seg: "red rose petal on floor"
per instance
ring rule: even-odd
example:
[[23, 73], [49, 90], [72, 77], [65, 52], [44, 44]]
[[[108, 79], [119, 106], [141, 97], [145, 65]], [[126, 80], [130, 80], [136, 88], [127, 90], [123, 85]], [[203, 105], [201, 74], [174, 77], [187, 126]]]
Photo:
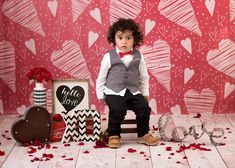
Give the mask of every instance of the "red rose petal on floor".
[[171, 157], [168, 157], [168, 159], [171, 159]]
[[222, 146], [226, 145], [226, 143], [219, 143], [220, 146]]
[[35, 153], [37, 149], [33, 147], [29, 147], [30, 150], [26, 152], [29, 153]]
[[226, 130], [230, 130], [230, 128], [226, 128]]
[[81, 142], [77, 145], [82, 146], [85, 144], [82, 142]]
[[64, 144], [65, 148], [66, 147], [70, 146], [70, 144]]
[[172, 147], [166, 147], [166, 151], [171, 151], [172, 149]]
[[230, 131], [228, 131], [228, 133], [233, 133]]
[[187, 156], [184, 156], [183, 159], [187, 159]]
[[85, 154], [89, 154], [91, 152], [87, 151], [82, 152]]
[[200, 118], [201, 116], [200, 112], [199, 114], [198, 112], [196, 116], [193, 117], [196, 118]]
[[48, 149], [52, 146], [50, 144], [46, 144], [46, 149]]
[[121, 157], [121, 159], [125, 159], [125, 157]]
[[165, 145], [165, 143], [160, 143], [160, 145]]
[[73, 160], [73, 158], [66, 158], [68, 159], [63, 159], [66, 160]]
[[42, 144], [40, 140], [35, 140], [33, 144], [35, 146], [41, 146]]
[[28, 143], [24, 143], [23, 146], [25, 147], [29, 147], [31, 145]]
[[178, 161], [175, 163], [179, 164], [182, 162]]
[[5, 133], [8, 133], [10, 131], [6, 130], [5, 129]]
[[128, 151], [129, 153], [133, 153], [137, 151], [136, 150], [132, 148], [129, 148]]
[[51, 147], [54, 149], [55, 149], [59, 148], [56, 146]]
[[174, 153], [170, 153], [170, 155], [174, 155]]
[[43, 153], [43, 155], [41, 156], [48, 158], [53, 158], [53, 154], [49, 154]]
[[156, 131], [159, 129], [153, 125], [153, 130]]
[[141, 150], [140, 154], [144, 154], [143, 150], [142, 152]]
[[149, 160], [149, 158], [144, 159], [147, 160]]
[[102, 121], [106, 121], [107, 119], [106, 118], [102, 118]]
[[60, 157], [64, 158], [67, 156], [64, 155]]
[[158, 156], [161, 156], [161, 154], [158, 154]]
[[35, 156], [34, 161], [40, 161], [40, 160], [37, 156], [36, 158]]
[[7, 137], [7, 140], [11, 140], [13, 138]]
[[5, 155], [5, 151], [0, 150], [0, 156], [4, 156]]

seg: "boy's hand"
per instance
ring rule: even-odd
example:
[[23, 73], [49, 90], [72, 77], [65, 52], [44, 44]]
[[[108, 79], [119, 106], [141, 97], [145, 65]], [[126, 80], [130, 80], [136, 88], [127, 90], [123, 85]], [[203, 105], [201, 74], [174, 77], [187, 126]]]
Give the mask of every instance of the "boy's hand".
[[148, 96], [144, 96], [145, 99], [148, 103], [150, 101], [150, 97]]
[[103, 98], [104, 99], [99, 99], [100, 102], [106, 105], [105, 99]]

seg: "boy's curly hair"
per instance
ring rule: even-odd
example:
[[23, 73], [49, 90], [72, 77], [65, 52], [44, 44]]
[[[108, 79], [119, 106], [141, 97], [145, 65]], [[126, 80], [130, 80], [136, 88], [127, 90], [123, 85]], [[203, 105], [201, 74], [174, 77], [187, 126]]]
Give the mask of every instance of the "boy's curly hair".
[[132, 35], [134, 38], [134, 43], [133, 47], [136, 47], [141, 45], [143, 41], [143, 34], [139, 26], [134, 20], [130, 19], [128, 19], [120, 18], [109, 27], [109, 30], [107, 38], [108, 42], [108, 43], [112, 43], [114, 46], [116, 45], [115, 40], [115, 36], [116, 32], [120, 31], [123, 32], [127, 30], [128, 30], [132, 31]]

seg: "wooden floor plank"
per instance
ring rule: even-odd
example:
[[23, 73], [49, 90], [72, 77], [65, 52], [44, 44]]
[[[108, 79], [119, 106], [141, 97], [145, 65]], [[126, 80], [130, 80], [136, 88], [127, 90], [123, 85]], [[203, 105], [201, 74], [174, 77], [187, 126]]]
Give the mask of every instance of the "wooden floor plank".
[[[213, 146], [210, 142], [208, 136], [205, 135], [196, 141], [191, 135], [185, 139], [182, 144], [178, 143], [160, 141], [160, 145], [151, 147], [136, 143], [137, 138], [137, 134], [121, 134], [121, 147], [117, 149], [102, 148], [96, 149], [93, 147], [95, 142], [84, 142], [84, 144], [77, 142], [69, 142], [70, 146], [65, 146], [59, 142], [55, 143], [50, 143], [50, 149], [43, 148], [30, 156], [27, 152], [30, 148], [26, 147], [20, 146], [12, 139], [7, 141], [7, 137], [11, 137], [10, 130], [12, 123], [15, 119], [15, 117], [9, 116], [0, 116], [0, 134], [1, 132], [0, 140], [1, 144], [0, 149], [5, 151], [5, 155], [0, 157], [0, 167], [7, 168], [35, 168], [60, 167], [77, 168], [84, 167], [88, 168], [93, 167], [111, 168], [136, 167], [152, 168], [171, 167], [188, 167], [193, 168], [204, 167], [202, 168], [219, 167], [221, 168], [226, 167], [233, 168], [234, 166], [233, 156], [235, 155], [235, 115], [228, 114], [224, 115], [202, 115], [201, 120], [206, 122], [206, 128], [209, 131], [217, 127], [225, 129], [225, 135], [219, 139], [214, 139], [218, 142], [227, 143], [223, 146]], [[197, 125], [197, 129], [199, 129], [201, 123], [199, 119], [196, 119], [191, 116], [179, 115], [181, 116], [172, 116], [172, 121], [167, 131], [168, 137], [175, 126], [183, 126], [188, 129], [192, 125]], [[212, 149], [212, 151], [191, 150], [186, 150], [180, 153], [176, 152], [183, 143], [187, 146], [193, 143], [206, 143], [204, 147]], [[151, 132], [155, 136], [159, 136], [159, 131], [157, 131], [159, 115], [151, 116], [150, 124]], [[105, 130], [108, 121], [107, 116], [103, 116], [102, 125], [102, 130]], [[53, 158], [46, 161], [42, 154], [53, 154]], [[31, 162], [35, 157], [41, 158], [44, 160]], [[171, 147], [171, 150], [166, 150], [167, 147]], [[127, 151], [131, 149], [133, 153]], [[132, 114], [130, 118], [134, 118]], [[183, 158], [187, 155], [187, 159]]]
[[[203, 121], [207, 123], [208, 123], [206, 127], [208, 130], [213, 130], [213, 128], [223, 128], [225, 132], [223, 138], [215, 139], [216, 142], [219, 142], [227, 144], [223, 146], [216, 146], [217, 149], [220, 154], [221, 157], [225, 162], [228, 168], [229, 167], [234, 167], [234, 164], [233, 157], [235, 154], [235, 136], [234, 131], [235, 133], [235, 128], [233, 127], [231, 122], [229, 121], [227, 116], [225, 115], [210, 115], [212, 116], [205, 115], [207, 116], [203, 116]], [[233, 116], [230, 117], [233, 118]]]
[[[158, 146], [150, 147], [151, 156], [152, 160], [153, 167], [160, 168], [170, 167], [175, 168], [185, 168], [189, 167], [187, 160], [183, 157], [185, 156], [184, 152], [180, 153], [177, 153], [176, 150], [178, 150], [181, 143], [169, 142], [161, 140], [160, 141]], [[151, 117], [150, 123], [151, 128], [158, 128], [158, 121], [160, 117], [155, 115]], [[174, 123], [173, 122], [169, 122], [167, 130], [173, 130], [174, 127]], [[150, 131], [152, 132], [154, 136], [156, 136], [160, 138], [159, 131]], [[167, 133], [165, 134], [170, 137], [171, 135]]]
[[16, 144], [14, 139], [12, 138], [10, 129], [11, 129], [12, 122], [16, 119], [15, 118], [14, 116], [10, 117], [5, 117], [3, 121], [1, 122], [0, 127], [1, 128], [0, 133], [1, 134], [0, 137], [1, 146], [0, 144], [0, 150], [5, 152], [5, 155], [0, 157], [0, 167], [2, 166], [5, 160], [10, 153], [13, 148], [15, 145]]
[[21, 146], [17, 144], [16, 144], [12, 151], [11, 152], [7, 159], [4, 163], [2, 167], [3, 168], [37, 168], [39, 165], [40, 161], [36, 161], [32, 162], [31, 160], [34, 160], [35, 157], [40, 158], [44, 152], [46, 150], [44, 149], [39, 150], [35, 153], [30, 154], [33, 156], [29, 156], [28, 152], [26, 152], [30, 150], [29, 149], [28, 147]]
[[121, 168], [125, 167], [132, 168], [150, 168], [152, 167], [151, 158], [150, 154], [149, 147], [142, 144], [137, 144], [136, 141], [125, 141], [124, 143], [123, 141], [121, 147], [116, 150], [116, 168]]
[[[205, 144], [205, 146], [201, 146], [210, 149], [212, 150], [210, 151], [204, 151], [196, 149], [197, 150], [188, 149], [190, 150], [185, 150], [185, 153], [188, 159], [189, 164], [191, 168], [206, 167], [216, 167], [225, 168], [227, 167], [224, 162], [217, 150], [211, 143], [209, 140], [208, 135], [206, 135], [204, 134], [200, 139], [196, 140], [192, 136], [188, 136], [183, 143], [186, 146], [188, 146], [193, 143], [200, 144]], [[178, 126], [184, 126], [185, 128], [189, 128], [190, 126], [195, 125], [200, 135], [201, 131], [199, 131], [201, 127], [201, 123], [199, 119], [195, 118], [192, 117], [194, 116], [186, 115], [184, 116], [173, 116], [173, 120], [175, 124], [176, 128]]]
[[76, 168], [96, 168], [94, 167], [101, 168], [115, 168], [115, 160], [116, 154], [115, 149], [105, 148], [96, 148], [92, 147], [96, 144], [93, 142], [84, 142], [85, 144], [80, 148], [79, 153], [77, 159]]
[[46, 161], [45, 162], [45, 157], [43, 158], [44, 160], [40, 162], [39, 168], [49, 168], [47, 167], [54, 168], [62, 167], [67, 168], [74, 168], [76, 164], [76, 160], [80, 147], [78, 144], [78, 142], [71, 141], [68, 146], [65, 144], [60, 143], [62, 142], [56, 142], [49, 144], [51, 145], [50, 148], [46, 149], [44, 152], [44, 154], [48, 155], [52, 154], [53, 156], [53, 158], [46, 157], [50, 159]]

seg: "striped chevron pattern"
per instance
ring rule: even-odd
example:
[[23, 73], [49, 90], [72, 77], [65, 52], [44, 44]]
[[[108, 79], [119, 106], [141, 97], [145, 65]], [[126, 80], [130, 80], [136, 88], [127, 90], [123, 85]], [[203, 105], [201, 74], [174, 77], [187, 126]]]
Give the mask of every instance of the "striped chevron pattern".
[[[100, 116], [99, 112], [95, 110], [88, 109], [86, 110], [78, 110], [79, 112], [79, 134], [80, 132], [79, 140], [84, 141], [94, 141], [99, 139], [101, 125]], [[87, 135], [86, 132], [86, 119], [88, 116], [92, 116], [93, 118], [93, 135]]]
[[79, 135], [76, 129], [76, 126], [78, 117], [79, 109], [78, 111], [74, 111], [69, 113], [69, 111], [65, 112], [65, 111], [62, 112], [62, 116], [64, 120], [66, 125], [66, 129], [65, 130], [62, 138], [61, 143], [68, 143], [70, 140], [71, 139], [77, 142], [79, 141]]

